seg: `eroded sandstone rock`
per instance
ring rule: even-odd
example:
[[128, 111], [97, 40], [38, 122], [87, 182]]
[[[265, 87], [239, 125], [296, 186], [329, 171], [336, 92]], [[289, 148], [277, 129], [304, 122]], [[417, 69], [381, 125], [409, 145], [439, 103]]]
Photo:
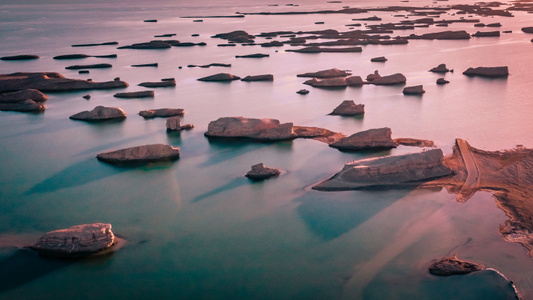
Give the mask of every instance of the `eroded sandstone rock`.
[[434, 261], [429, 267], [428, 269], [430, 273], [437, 276], [441, 276], [462, 275], [477, 271], [484, 270], [485, 268], [483, 265], [457, 259], [458, 258], [454, 256]]
[[220, 137], [247, 138], [265, 141], [273, 141], [294, 139], [296, 137], [292, 129], [293, 124], [291, 123], [280, 124], [279, 120], [273, 119], [258, 119], [239, 117], [223, 117], [209, 123], [208, 130], [205, 134], [208, 137]]
[[180, 108], [176, 109], [170, 108], [163, 108], [161, 109], [157, 109], [141, 111], [140, 110], [139, 115], [146, 119], [148, 118], [163, 117], [163, 118], [177, 116], [182, 116], [184, 113], [184, 109], [180, 109]]
[[463, 73], [464, 75], [473, 76], [486, 77], [490, 78], [507, 77], [509, 74], [508, 67], [506, 66], [500, 66], [498, 67], [485, 67], [469, 68], [465, 71]]
[[174, 160], [179, 158], [180, 150], [178, 147], [172, 147], [171, 145], [159, 144], [149, 144], [151, 145], [146, 145], [127, 148], [109, 152], [99, 153], [96, 157], [98, 160], [113, 164], [146, 163], [169, 160]]
[[341, 104], [334, 109], [330, 114], [331, 115], [352, 116], [357, 115], [364, 114], [364, 104], [355, 104], [353, 100], [344, 100]]
[[203, 81], [216, 81], [220, 82], [227, 81], [239, 80], [241, 78], [238, 76], [226, 73], [219, 73], [217, 74], [216, 74], [204, 77], [203, 77], [196, 80]]
[[281, 172], [278, 168], [273, 168], [265, 167], [263, 163], [258, 163], [260, 164], [253, 165], [250, 170], [245, 176], [253, 180], [262, 180], [270, 178], [275, 176], [279, 176]]
[[126, 118], [126, 113], [120, 108], [116, 107], [112, 107], [97, 106], [93, 110], [89, 111], [84, 111], [73, 115], [68, 118], [73, 120], [94, 121], [100, 121], [116, 119], [122, 119]]
[[397, 145], [391, 137], [392, 132], [390, 128], [385, 127], [383, 128], [371, 129], [353, 134], [353, 135], [346, 137], [333, 144], [330, 144], [330, 147], [336, 148], [343, 151], [355, 151], [369, 149], [384, 149], [393, 148], [397, 146]]
[[316, 72], [312, 72], [300, 74], [297, 75], [297, 77], [304, 77], [323, 78], [345, 77], [348, 76], [352, 74], [348, 72], [343, 70], [340, 70], [336, 68], [332, 68], [332, 69], [318, 71]]

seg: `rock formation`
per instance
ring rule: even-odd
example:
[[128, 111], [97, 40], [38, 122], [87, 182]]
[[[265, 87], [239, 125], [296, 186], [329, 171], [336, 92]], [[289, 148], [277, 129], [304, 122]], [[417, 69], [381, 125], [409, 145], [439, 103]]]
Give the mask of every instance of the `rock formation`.
[[117, 56], [117, 54], [105, 55], [94, 55], [94, 56], [83, 54], [66, 54], [68, 55], [64, 55], [54, 56], [53, 59], [58, 60], [64, 60], [77, 59], [81, 59], [90, 57], [101, 58], [116, 58]]
[[321, 80], [315, 80], [309, 83], [314, 87], [329, 88], [336, 88], [347, 87], [348, 85], [347, 80], [343, 77], [337, 77], [335, 78], [328, 78]]
[[438, 78], [436, 82], [438, 85], [443, 85], [449, 83], [449, 81], [443, 78]]
[[46, 95], [39, 91], [34, 89], [25, 89], [27, 90], [22, 90], [14, 92], [4, 93], [0, 94], [0, 103], [14, 103], [30, 99], [36, 102], [45, 102], [48, 98]]
[[35, 55], [17, 55], [13, 56], [8, 56], [0, 57], [0, 60], [9, 61], [27, 60], [30, 60], [39, 59], [39, 56]]
[[45, 255], [72, 258], [80, 257], [96, 253], [112, 246], [115, 241], [115, 237], [111, 229], [111, 224], [97, 223], [92, 224], [77, 225], [66, 229], [52, 231], [45, 234], [30, 248], [37, 251], [41, 254]]
[[228, 81], [239, 80], [240, 78], [239, 76], [231, 75], [233, 74], [223, 73], [220, 73], [212, 75], [197, 79], [197, 80], [202, 81], [210, 81], [221, 82]]
[[94, 121], [99, 121], [117, 119], [126, 119], [126, 113], [121, 109], [117, 107], [111, 107], [97, 106], [91, 111], [84, 111], [73, 115], [68, 118], [73, 120]]
[[364, 104], [355, 104], [353, 100], [345, 100], [331, 112], [330, 115], [351, 116], [357, 115], [364, 114]]
[[64, 68], [67, 69], [72, 70], [87, 69], [97, 69], [106, 68], [110, 68], [113, 66], [110, 64], [105, 63], [102, 63], [98, 64], [82, 65], [78, 65], [68, 66]]
[[307, 47], [299, 49], [289, 49], [285, 51], [287, 52], [308, 53], [324, 53], [322, 52], [331, 53], [341, 53], [358, 52], [362, 52], [362, 47], [356, 47], [334, 48], [328, 48], [316, 46], [309, 46], [311, 47]]
[[157, 109], [141, 111], [140, 110], [139, 115], [146, 119], [150, 118], [161, 117], [165, 118], [167, 117], [180, 116], [184, 115], [184, 110], [182, 109], [163, 108], [161, 109]]
[[254, 81], [272, 81], [274, 80], [274, 76], [271, 74], [265, 74], [263, 75], [247, 76], [241, 79], [241, 81], [245, 81], [249, 82]]
[[181, 117], [179, 116], [173, 116], [175, 117], [171, 117], [167, 118], [166, 123], [167, 132], [168, 131], [174, 131], [189, 130], [195, 127], [193, 126], [195, 125], [189, 124], [181, 125]]
[[263, 163], [258, 163], [260, 164], [253, 165], [250, 170], [245, 176], [253, 180], [262, 180], [277, 176], [281, 173], [279, 169], [275, 168], [273, 168], [265, 167]]
[[325, 70], [314, 72], [305, 73], [301, 74], [297, 74], [297, 77], [303, 77], [322, 78], [346, 77], [352, 74], [343, 70], [340, 70], [336, 68], [332, 68], [332, 69]]
[[383, 76], [379, 75], [376, 70], [376, 72], [369, 78], [368, 76], [367, 79], [368, 83], [376, 85], [390, 85], [401, 84], [406, 82], [406, 78], [403, 74], [399, 73], [396, 73], [391, 75]]
[[91, 47], [95, 46], [112, 45], [118, 45], [118, 42], [114, 41], [115, 42], [108, 42], [98, 43], [80, 44], [71, 45], [71, 47]]
[[346, 137], [335, 143], [330, 144], [330, 147], [336, 148], [342, 151], [355, 151], [371, 149], [387, 149], [394, 148], [398, 145], [391, 139], [391, 129], [386, 127], [382, 128], [372, 129], [356, 133], [350, 136]]
[[301, 95], [305, 95], [309, 93], [309, 90], [305, 89], [301, 89], [296, 92], [297, 93]]
[[179, 158], [180, 150], [178, 147], [172, 147], [171, 145], [159, 144], [149, 144], [151, 145], [146, 145], [127, 148], [114, 151], [101, 153], [97, 154], [96, 158], [101, 161], [113, 164], [136, 164], [170, 160], [174, 160]]
[[416, 85], [418, 86], [413, 86], [405, 87], [402, 92], [403, 92], [404, 95], [421, 95], [425, 92], [422, 85]]
[[386, 62], [387, 60], [388, 59], [383, 56], [380, 57], [377, 57], [371, 58], [371, 62]]
[[171, 48], [172, 45], [168, 42], [160, 41], [149, 41], [151, 42], [142, 43], [138, 43], [126, 46], [122, 46], [117, 48], [118, 49], [166, 49]]
[[149, 63], [145, 64], [139, 64], [131, 65], [131, 67], [158, 67], [158, 63]]
[[533, 27], [525, 27], [521, 28], [521, 30], [525, 33], [533, 33]]
[[361, 76], [350, 76], [345, 78], [348, 86], [362, 86], [364, 83], [363, 78], [362, 80]]
[[491, 78], [508, 77], [509, 73], [508, 68], [507, 66], [501, 66], [499, 67], [485, 67], [469, 68], [465, 71], [463, 73], [464, 75], [473, 76], [486, 77]]
[[176, 82], [174, 78], [171, 78], [167, 79], [162, 79], [161, 81], [157, 82], [144, 82], [139, 84], [139, 86], [148, 87], [148, 88], [165, 87], [174, 87], [176, 86]]
[[257, 54], [242, 55], [238, 55], [234, 57], [238, 58], [258, 58], [269, 57], [269, 54], [255, 53]]
[[484, 32], [478, 31], [471, 36], [476, 37], [499, 37], [500, 35], [500, 31], [496, 31]]
[[484, 270], [485, 268], [483, 265], [460, 260], [453, 256], [454, 257], [445, 258], [435, 261], [430, 265], [428, 269], [430, 273], [437, 276], [441, 276], [462, 275], [477, 271]]
[[312, 187], [313, 189], [326, 191], [341, 190], [349, 190], [380, 186], [415, 186], [429, 180], [449, 175], [453, 172], [443, 164], [443, 155], [442, 150], [438, 149], [427, 150], [427, 151], [396, 156], [379, 157], [355, 161], [346, 164], [342, 170], [329, 179], [318, 184]]
[[65, 78], [64, 76], [58, 73], [51, 72], [27, 73], [19, 72], [21, 73], [4, 74], [0, 74], [0, 92], [8, 92], [29, 89], [36, 89], [43, 92], [73, 91], [78, 90], [105, 89], [124, 88], [128, 86], [127, 82], [119, 81], [95, 82], [91, 81]]
[[429, 70], [430, 72], [439, 73], [443, 73], [452, 72], [453, 70], [448, 69], [446, 66], [446, 64], [439, 64], [438, 66], [433, 68]]
[[296, 137], [292, 129], [293, 125], [292, 123], [288, 123], [280, 124], [279, 120], [273, 119], [258, 119], [239, 117], [223, 117], [209, 123], [208, 130], [204, 135], [208, 137], [220, 137], [243, 138], [248, 138], [256, 140], [267, 141], [290, 140]]
[[450, 40], [465, 39], [469, 39], [472, 37], [466, 31], [462, 30], [458, 31], [447, 31], [432, 33], [425, 33], [427, 34], [418, 35], [412, 34], [406, 37], [408, 39], [427, 39], [431, 40], [435, 39], [440, 40]]
[[119, 98], [153, 98], [154, 96], [154, 91], [138, 91], [136, 92], [129, 92], [117, 93], [113, 95], [114, 97]]

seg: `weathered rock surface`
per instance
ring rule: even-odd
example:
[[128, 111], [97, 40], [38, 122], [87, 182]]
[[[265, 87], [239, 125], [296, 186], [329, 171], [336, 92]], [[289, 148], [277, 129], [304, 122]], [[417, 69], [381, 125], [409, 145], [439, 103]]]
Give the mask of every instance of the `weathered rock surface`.
[[17, 55], [13, 56], [8, 56], [0, 57], [0, 60], [9, 61], [26, 60], [30, 60], [39, 59], [39, 56], [35, 55]]
[[64, 68], [67, 69], [72, 70], [87, 69], [97, 69], [106, 68], [110, 68], [113, 66], [110, 64], [105, 63], [102, 63], [98, 64], [82, 65], [78, 65], [68, 66]]
[[250, 170], [245, 176], [253, 180], [262, 180], [270, 178], [275, 176], [279, 176], [281, 172], [278, 168], [273, 168], [265, 167], [263, 163], [258, 163], [260, 164], [253, 165]]
[[317, 80], [310, 83], [313, 87], [326, 88], [339, 88], [346, 87], [349, 85], [344, 77], [338, 77], [336, 78], [328, 78], [321, 80]]
[[52, 231], [45, 234], [30, 248], [44, 255], [63, 257], [78, 257], [96, 253], [112, 246], [115, 241], [115, 237], [111, 229], [111, 224], [97, 223], [91, 224], [78, 225], [65, 229]]
[[[406, 78], [403, 74], [399, 73], [395, 73], [395, 74], [385, 76], [381, 76], [377, 73], [378, 76], [371, 79], [370, 81], [368, 77], [367, 78], [368, 83], [376, 85], [390, 85], [401, 84], [406, 82]], [[376, 75], [376, 73], [375, 73], [371, 75]]]
[[36, 89], [43, 92], [73, 91], [78, 90], [105, 89], [124, 88], [128, 86], [127, 82], [119, 81], [95, 82], [91, 81], [65, 78], [64, 76], [58, 73], [51, 72], [27, 73], [19, 72], [21, 73], [4, 74], [0, 74], [0, 92], [7, 92], [28, 89]]
[[343, 70], [340, 70], [336, 68], [332, 68], [332, 69], [318, 71], [316, 72], [312, 72], [300, 74], [297, 74], [297, 77], [303, 77], [322, 78], [346, 77], [352, 74]]
[[309, 90], [305, 89], [301, 89], [296, 92], [297, 93], [301, 95], [305, 95], [309, 93]]
[[136, 92], [129, 92], [117, 93], [113, 95], [114, 97], [119, 98], [153, 98], [154, 96], [154, 91], [138, 91]]
[[364, 114], [364, 104], [355, 104], [353, 100], [345, 100], [331, 112], [330, 115], [351, 116], [357, 115]]
[[465, 71], [463, 73], [464, 75], [473, 76], [485, 77], [492, 78], [504, 77], [508, 77], [509, 73], [508, 68], [507, 66], [502, 66], [498, 67], [485, 67], [469, 68]]
[[413, 86], [405, 87], [402, 92], [403, 92], [404, 95], [421, 95], [425, 93], [425, 90], [424, 90], [422, 85], [416, 85], [418, 86]]
[[172, 147], [171, 145], [159, 144], [149, 144], [151, 145], [146, 145], [127, 148], [114, 151], [101, 153], [97, 154], [96, 158], [101, 161], [114, 164], [123, 164], [134, 163], [132, 164], [146, 163], [169, 160], [174, 160], [179, 158], [180, 150], [178, 147]]
[[158, 82], [144, 82], [139, 84], [139, 86], [150, 87], [148, 88], [165, 87], [174, 87], [176, 86], [176, 82], [174, 78], [169, 78], [171, 79], [164, 79]]
[[121, 109], [117, 107], [112, 107], [97, 106], [93, 110], [89, 111], [84, 111], [73, 115], [68, 118], [73, 120], [94, 121], [100, 121], [116, 119], [122, 119], [126, 118], [126, 113]]
[[7, 111], [28, 112], [40, 112], [45, 110], [45, 106], [43, 103], [34, 101], [35, 100], [28, 99], [26, 100], [25, 100], [13, 103], [0, 103], [0, 110], [3, 111]]
[[433, 147], [435, 146], [433, 141], [429, 140], [420, 139], [408, 138], [397, 138], [393, 141], [399, 145], [409, 146], [420, 147]]
[[449, 175], [453, 172], [443, 164], [443, 154], [441, 149], [433, 149], [427, 151], [403, 155], [372, 158], [355, 161], [346, 164], [342, 170], [329, 179], [314, 186], [313, 189], [326, 191], [341, 190], [349, 190], [380, 186], [415, 186], [426, 181], [436, 178]]
[[439, 64], [438, 66], [433, 68], [429, 70], [430, 72], [439, 73], [443, 73], [452, 72], [453, 70], [448, 69], [446, 66], [446, 64]]
[[166, 123], [167, 132], [168, 131], [174, 131], [189, 130], [195, 127], [193, 126], [195, 125], [189, 124], [181, 125], [181, 117], [179, 116], [175, 116], [167, 118]]
[[288, 140], [293, 139], [296, 137], [292, 129], [293, 124], [291, 123], [280, 124], [279, 120], [273, 119], [258, 119], [239, 117], [223, 117], [209, 123], [208, 130], [204, 135], [208, 137], [217, 137], [248, 138], [257, 140], [268, 141]]
[[180, 108], [176, 109], [168, 108], [164, 108], [160, 109], [157, 109], [141, 111], [138, 114], [144, 118], [148, 118], [163, 117], [163, 118], [176, 116], [180, 116], [184, 115], [184, 109], [180, 109]]
[[45, 94], [37, 90], [33, 89], [25, 89], [27, 90], [22, 90], [14, 92], [5, 93], [1, 93], [0, 96], [0, 103], [15, 103], [27, 100], [32, 100], [36, 102], [45, 102], [48, 98]]
[[241, 79], [241, 81], [245, 81], [249, 82], [254, 81], [272, 81], [274, 80], [274, 76], [271, 74], [265, 74], [263, 75], [247, 76]]
[[231, 42], [244, 43], [248, 43], [254, 40], [254, 36], [249, 34], [246, 31], [240, 30], [230, 32], [226, 33], [215, 34], [217, 35], [212, 36], [212, 38], [218, 38], [225, 39]]
[[308, 46], [310, 47], [306, 47], [299, 49], [290, 49], [286, 50], [286, 52], [307, 53], [343, 53], [358, 52], [362, 52], [362, 47], [354, 47], [334, 48], [330, 48], [315, 46]]
[[370, 149], [387, 149], [396, 147], [397, 145], [391, 137], [392, 132], [390, 128], [384, 127], [385, 128], [372, 129], [356, 133], [350, 136], [346, 137], [335, 143], [330, 144], [330, 147], [336, 148], [343, 151], [354, 151]]
[[437, 276], [441, 276], [462, 275], [477, 271], [484, 270], [485, 268], [483, 265], [465, 261], [461, 261], [454, 256], [450, 258], [445, 258], [435, 261], [430, 265], [428, 269], [430, 273]]
[[221, 82], [228, 81], [239, 80], [240, 78], [239, 76], [231, 75], [233, 74], [223, 73], [219, 73], [217, 74], [216, 74], [204, 77], [198, 79], [196, 80], [203, 81], [216, 81]]
[[362, 86], [364, 83], [363, 78], [362, 80], [361, 76], [350, 76], [345, 78], [348, 86]]

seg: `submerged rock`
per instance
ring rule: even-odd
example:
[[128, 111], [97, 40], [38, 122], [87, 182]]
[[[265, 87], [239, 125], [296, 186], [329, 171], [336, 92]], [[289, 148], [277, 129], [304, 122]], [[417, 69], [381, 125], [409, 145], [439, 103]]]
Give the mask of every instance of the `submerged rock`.
[[437, 276], [441, 276], [462, 275], [477, 271], [484, 270], [485, 268], [483, 265], [465, 261], [461, 261], [454, 256], [454, 257], [440, 259], [435, 261], [430, 265], [428, 269], [430, 273]]
[[139, 115], [146, 119], [149, 118], [162, 117], [167, 118], [165, 117], [182, 116], [184, 113], [184, 109], [181, 109], [164, 108], [160, 109], [157, 109], [141, 111], [140, 110]]
[[451, 170], [443, 164], [443, 154], [441, 149], [432, 149], [427, 151], [396, 156], [379, 157], [355, 161], [346, 164], [342, 170], [329, 179], [314, 186], [312, 188], [318, 190], [330, 191], [337, 190], [349, 190], [380, 186], [415, 186], [426, 181], [452, 174]]
[[101, 161], [113, 164], [146, 163], [169, 160], [174, 160], [179, 158], [180, 150], [178, 147], [172, 147], [171, 145], [159, 144], [149, 144], [151, 145], [146, 145], [127, 148], [114, 151], [101, 153], [97, 154], [96, 158]]
[[351, 116], [357, 115], [364, 114], [364, 104], [355, 104], [353, 100], [345, 100], [331, 112], [330, 115]]
[[98, 223], [90, 224], [78, 225], [65, 229], [57, 230], [49, 232], [42, 236], [37, 243], [29, 247], [37, 251], [41, 254], [46, 255], [62, 257], [78, 257], [93, 254], [101, 251], [112, 246], [115, 241], [115, 237], [111, 229], [111, 224]]
[[392, 132], [390, 128], [384, 127], [385, 128], [372, 129], [356, 133], [350, 136], [346, 137], [342, 139], [337, 142], [330, 144], [330, 147], [336, 148], [343, 151], [354, 151], [370, 149], [386, 149], [395, 148], [397, 145], [391, 137]]
[[73, 120], [94, 121], [99, 121], [117, 119], [122, 119], [126, 118], [126, 113], [120, 108], [116, 107], [112, 107], [97, 106], [93, 110], [89, 111], [84, 111], [68, 117]]
[[223, 117], [209, 123], [208, 130], [204, 135], [208, 137], [216, 137], [247, 138], [265, 141], [269, 141], [288, 140], [296, 138], [296, 137], [292, 129], [293, 125], [290, 123], [280, 124], [279, 120], [273, 119], [258, 119], [239, 117]]
[[277, 176], [281, 173], [279, 169], [275, 168], [273, 168], [265, 167], [263, 163], [258, 163], [260, 164], [253, 165], [250, 170], [245, 176], [253, 180], [262, 180]]
[[203, 81], [216, 81], [221, 82], [228, 81], [239, 80], [240, 78], [241, 77], [237, 76], [227, 73], [220, 73], [216, 74], [204, 77], [198, 79], [196, 80]]
[[422, 85], [416, 85], [418, 86], [413, 86], [405, 87], [402, 92], [403, 92], [404, 95], [421, 95], [425, 92]]
[[507, 66], [502, 66], [498, 67], [485, 67], [469, 68], [465, 71], [463, 73], [464, 75], [473, 76], [486, 77], [493, 78], [504, 77], [508, 77], [509, 73], [508, 68]]
[[314, 72], [305, 73], [301, 74], [297, 74], [297, 77], [304, 77], [323, 78], [345, 77], [348, 76], [352, 74], [343, 70], [340, 70], [336, 68], [332, 68], [332, 69], [325, 70]]
[[296, 92], [297, 93], [301, 95], [307, 95], [309, 92], [309, 90], [305, 89], [301, 89]]

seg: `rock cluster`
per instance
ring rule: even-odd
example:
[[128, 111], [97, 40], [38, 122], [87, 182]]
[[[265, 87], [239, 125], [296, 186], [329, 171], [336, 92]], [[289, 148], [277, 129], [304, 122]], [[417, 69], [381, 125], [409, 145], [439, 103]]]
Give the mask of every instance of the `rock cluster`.
[[342, 170], [329, 179], [314, 186], [313, 189], [320, 190], [348, 190], [379, 186], [415, 186], [423, 182], [452, 174], [451, 170], [443, 164], [443, 154], [441, 149], [433, 149], [422, 152], [403, 155], [372, 158], [347, 163]]
[[89, 111], [84, 111], [73, 115], [68, 118], [74, 120], [93, 121], [97, 121], [124, 119], [126, 118], [126, 113], [120, 108], [116, 107], [112, 107], [97, 106], [93, 110]]
[[65, 229], [52, 231], [45, 234], [30, 248], [37, 251], [41, 254], [46, 255], [64, 257], [78, 257], [92, 254], [103, 250], [113, 245], [115, 241], [115, 237], [111, 229], [111, 224], [97, 223], [91, 224], [78, 225]]
[[263, 163], [258, 163], [260, 164], [253, 165], [250, 170], [245, 176], [253, 180], [262, 180], [277, 176], [281, 173], [279, 169], [275, 168], [273, 168], [265, 167]]
[[250, 138], [251, 139], [265, 141], [274, 141], [294, 139], [296, 137], [293, 131], [293, 123], [288, 123], [280, 124], [279, 120], [273, 119], [258, 119], [239, 117], [223, 117], [209, 123], [207, 132], [205, 132], [205, 136], [212, 137]]
[[146, 163], [169, 160], [174, 160], [179, 158], [180, 150], [179, 148], [163, 144], [149, 144], [151, 145], [146, 145], [127, 148], [109, 152], [99, 153], [96, 157], [98, 160], [113, 164]]
[[342, 139], [337, 142], [330, 144], [330, 147], [336, 148], [343, 151], [356, 151], [370, 149], [388, 149], [396, 147], [397, 145], [391, 137], [391, 133], [392, 133], [390, 128], [385, 127], [383, 128], [371, 129], [353, 134], [353, 135], [346, 137]]

